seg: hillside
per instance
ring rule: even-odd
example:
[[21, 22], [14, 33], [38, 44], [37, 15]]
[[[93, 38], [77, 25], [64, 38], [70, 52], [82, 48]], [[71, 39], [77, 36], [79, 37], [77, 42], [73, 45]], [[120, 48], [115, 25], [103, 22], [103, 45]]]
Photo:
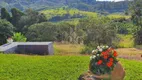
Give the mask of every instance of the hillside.
[[65, 21], [77, 20], [82, 18], [89, 17], [97, 17], [98, 14], [94, 12], [82, 11], [75, 9], [71, 9], [57, 8], [59, 9], [55, 9], [45, 10], [41, 11], [41, 13], [45, 14], [48, 20], [52, 22]]
[[[83, 11], [76, 9], [62, 8], [58, 8], [56, 9], [49, 9], [40, 11], [40, 13], [41, 13], [45, 14], [48, 20], [48, 21], [52, 22], [67, 21], [78, 21], [80, 19], [88, 17], [95, 18], [99, 18], [97, 17], [101, 14], [95, 12]], [[105, 16], [109, 17], [107, 18], [114, 19], [119, 18], [123, 18], [127, 19], [131, 17], [129, 16], [128, 16], [121, 14], [110, 14]]]
[[70, 8], [75, 8], [80, 10], [89, 11], [96, 11], [100, 12], [100, 11], [112, 13], [115, 12], [124, 12], [128, 7], [128, 2], [123, 1], [121, 2], [98, 2], [95, 0], [0, 0], [0, 8], [5, 7], [10, 10], [10, 8], [16, 7], [17, 8], [21, 10], [24, 10], [30, 8], [37, 10], [51, 9], [55, 8], [53, 9], [66, 6]]

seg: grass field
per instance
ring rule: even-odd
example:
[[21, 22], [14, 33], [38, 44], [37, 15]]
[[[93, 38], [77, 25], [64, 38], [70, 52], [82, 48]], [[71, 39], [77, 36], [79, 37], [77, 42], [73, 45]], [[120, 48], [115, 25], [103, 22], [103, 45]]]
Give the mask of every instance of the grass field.
[[10, 55], [0, 54], [0, 80], [76, 80], [79, 75], [85, 71], [87, 71], [88, 64], [89, 60], [89, 57], [87, 56], [35, 56], [17, 55]]
[[[85, 55], [78, 56], [80, 55], [64, 56], [59, 55], [49, 56], [30, 56], [26, 55], [10, 54], [0, 54], [0, 80], [77, 80], [78, 76], [82, 73], [87, 71], [88, 68], [89, 58], [90, 60], [89, 56], [83, 56]], [[124, 67], [126, 71], [126, 75], [125, 80], [142, 80], [142, 62], [140, 61], [129, 60], [123, 59], [119, 59]]]
[[[79, 53], [84, 46], [82, 45], [69, 44], [65, 44], [55, 43], [54, 46], [55, 51], [55, 55], [53, 56], [45, 56], [33, 55], [15, 54], [0, 54], [0, 80], [78, 80], [76, 79], [80, 76], [79, 75], [87, 71], [90, 58], [90, 56], [88, 55], [83, 55], [79, 54]], [[126, 75], [124, 80], [142, 80], [142, 63], [140, 55], [142, 54], [142, 50], [141, 50], [134, 48], [121, 48], [117, 49], [117, 51], [119, 53], [119, 57], [126, 58], [124, 59], [119, 58], [126, 71]], [[136, 60], [132, 60], [131, 56], [132, 57], [135, 57]], [[128, 59], [129, 57], [129, 61]]]
[[78, 52], [79, 54], [84, 47], [84, 45], [74, 44], [64, 44], [58, 43], [54, 43], [55, 54], [58, 55], [64, 55], [65, 53], [65, 55], [69, 54], [69, 55], [73, 54], [73, 55], [77, 54], [78, 56]]

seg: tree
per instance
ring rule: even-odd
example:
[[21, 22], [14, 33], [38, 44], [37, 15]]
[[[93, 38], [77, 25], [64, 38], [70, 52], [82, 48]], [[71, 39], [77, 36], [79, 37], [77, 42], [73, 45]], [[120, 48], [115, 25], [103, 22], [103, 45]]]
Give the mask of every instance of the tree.
[[12, 36], [13, 32], [14, 32], [14, 28], [12, 24], [9, 22], [5, 20], [0, 19], [0, 44], [2, 44], [6, 43], [6, 39], [11, 36]]
[[18, 25], [19, 23], [19, 21], [22, 15], [23, 16], [25, 14], [16, 8], [12, 8], [11, 11], [12, 15], [12, 19], [11, 23], [16, 27], [16, 31], [19, 32], [20, 32], [20, 29]]
[[126, 19], [122, 17], [122, 18], [111, 19], [113, 20], [111, 22], [112, 26], [116, 27], [118, 35], [119, 34], [134, 34], [135, 30], [136, 32], [136, 27], [132, 22], [131, 20], [127, 19]]
[[57, 31], [58, 32], [57, 39], [57, 40], [61, 42], [65, 41], [63, 42], [74, 43], [78, 43], [76, 44], [80, 43], [84, 43], [83, 42], [85, 36], [85, 32], [79, 27], [81, 26], [78, 26], [72, 23], [66, 22], [62, 22], [58, 24], [57, 27], [58, 28]]
[[[116, 34], [117, 32], [115, 27], [111, 26], [111, 24], [109, 23], [107, 18], [100, 18], [98, 20], [94, 19], [90, 19], [87, 21], [80, 22], [80, 25], [82, 28], [86, 33], [87, 35], [84, 40], [84, 44], [88, 46], [92, 46], [94, 47], [100, 45], [106, 45], [113, 46], [114, 44], [114, 42], [116, 42], [117, 35]], [[84, 24], [82, 25], [81, 25], [82, 23]], [[107, 22], [106, 20], [107, 19]]]
[[46, 22], [42, 22], [44, 23], [40, 23], [34, 24], [29, 27], [28, 28], [28, 32], [27, 30], [26, 36], [29, 42], [30, 41], [55, 41], [56, 40], [57, 32], [57, 28], [55, 24], [54, 23]]
[[6, 9], [5, 8], [1, 8], [1, 19], [7, 19], [5, 20], [10, 21], [10, 15]]
[[36, 23], [46, 22], [47, 20], [46, 16], [42, 13], [40, 13], [31, 9], [29, 9], [25, 11], [25, 15], [21, 16], [20, 20], [19, 21], [19, 25], [18, 23], [19, 28], [18, 26], [20, 33], [21, 31], [24, 35], [27, 31], [28, 27]]
[[105, 17], [101, 17], [99, 18], [89, 18], [81, 20], [80, 21], [80, 25], [79, 23], [80, 29], [82, 29], [86, 34], [86, 35], [84, 39], [84, 42], [85, 46], [81, 53], [91, 53], [92, 49], [95, 49], [93, 48], [101, 45], [106, 45], [116, 47], [116, 45], [119, 40], [117, 36], [117, 28], [111, 24], [111, 20], [108, 19], [110, 18]]
[[132, 14], [132, 19], [133, 23], [137, 26], [137, 29], [135, 35], [134, 34], [135, 39], [135, 43], [138, 44], [142, 44], [142, 7], [141, 3], [142, 5], [142, 0], [133, 0], [130, 6], [130, 10]]

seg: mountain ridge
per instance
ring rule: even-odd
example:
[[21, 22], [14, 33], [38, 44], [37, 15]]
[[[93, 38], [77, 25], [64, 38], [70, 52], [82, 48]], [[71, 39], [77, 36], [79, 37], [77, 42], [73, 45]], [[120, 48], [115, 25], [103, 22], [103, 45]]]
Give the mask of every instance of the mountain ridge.
[[124, 1], [118, 2], [99, 2], [95, 0], [47, 0], [49, 1], [45, 0], [23, 0], [25, 1], [21, 0], [1, 0], [0, 3], [0, 8], [4, 7], [8, 9], [10, 12], [10, 9], [14, 7], [19, 9], [23, 11], [29, 8], [31, 8], [35, 10], [53, 9], [62, 7], [66, 6], [70, 8], [74, 8], [85, 11], [91, 11], [93, 12], [100, 11], [112, 13], [117, 12], [124, 12], [127, 8], [128, 10], [128, 2]]

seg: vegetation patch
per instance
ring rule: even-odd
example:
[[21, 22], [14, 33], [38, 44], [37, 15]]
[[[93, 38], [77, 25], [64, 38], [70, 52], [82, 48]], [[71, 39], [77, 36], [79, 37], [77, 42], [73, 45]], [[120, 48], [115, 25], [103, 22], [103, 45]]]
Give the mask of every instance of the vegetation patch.
[[110, 14], [106, 16], [112, 19], [116, 19], [123, 18], [128, 19], [132, 17], [130, 16], [128, 16], [120, 14]]
[[134, 39], [132, 35], [119, 35], [120, 39], [120, 43], [119, 41], [118, 47], [125, 48], [130, 48], [134, 47]]
[[84, 45], [76, 44], [66, 44], [58, 43], [54, 43], [55, 54], [77, 54], [81, 52], [81, 51], [84, 47]]
[[[76, 79], [80, 76], [79, 75], [87, 71], [88, 69], [89, 62], [90, 60], [89, 56], [56, 56], [58, 55], [52, 56], [31, 56], [12, 54], [0, 54], [0, 79], [3, 80], [40, 80], [47, 80], [45, 79], [52, 80], [78, 80]], [[141, 65], [142, 67], [142, 63], [141, 61], [127, 60], [123, 59], [119, 59], [124, 67], [126, 71], [126, 75], [125, 80], [138, 80], [142, 79], [142, 70]]]
[[44, 10], [40, 12], [44, 14], [45, 14], [49, 21], [54, 21], [58, 20], [59, 21], [69, 19], [73, 19], [87, 17], [97, 17], [97, 13], [93, 12], [82, 11], [75, 9], [71, 9], [61, 8], [59, 8], [57, 9]]

